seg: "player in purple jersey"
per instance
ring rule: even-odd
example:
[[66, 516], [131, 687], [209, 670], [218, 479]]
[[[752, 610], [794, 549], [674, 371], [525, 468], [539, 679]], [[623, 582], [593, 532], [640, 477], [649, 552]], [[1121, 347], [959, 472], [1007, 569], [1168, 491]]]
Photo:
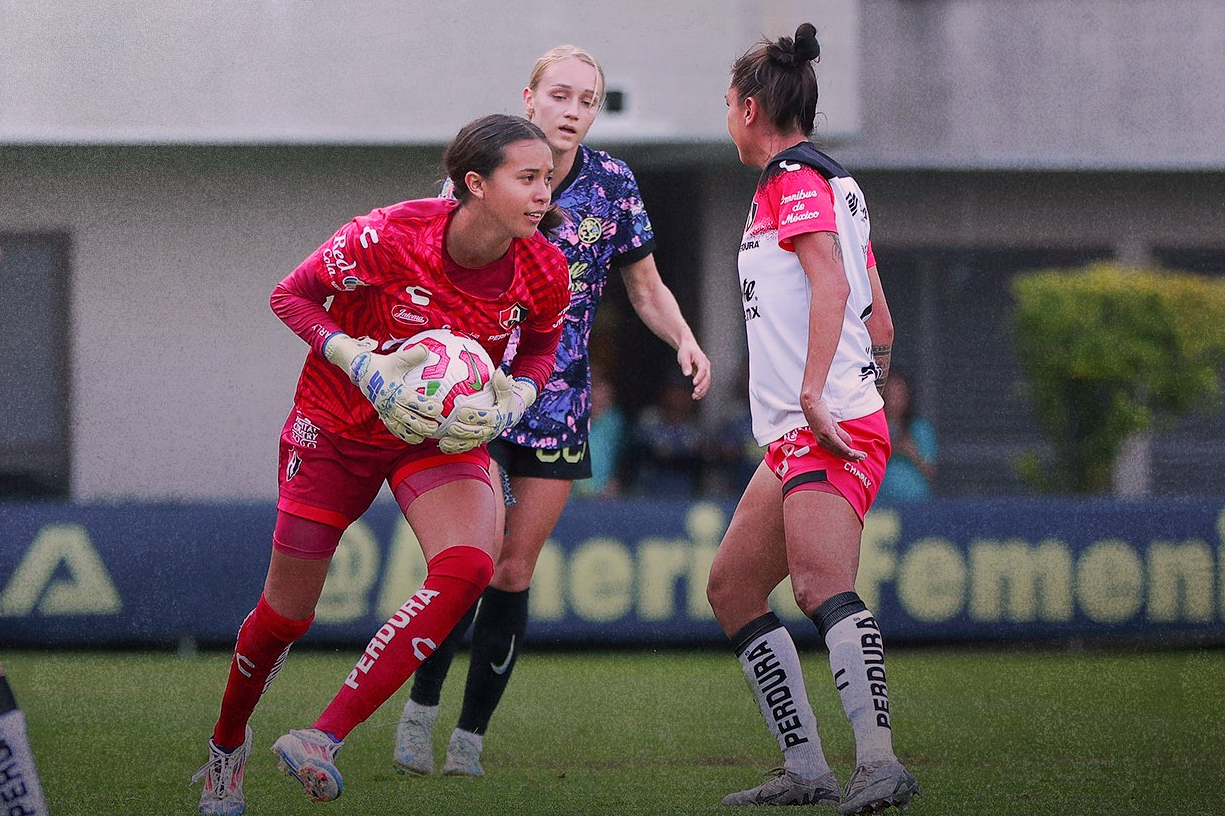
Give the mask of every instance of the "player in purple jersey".
[[538, 556], [566, 504], [573, 480], [591, 478], [591, 464], [587, 447], [591, 397], [588, 340], [610, 268], [621, 272], [633, 307], [647, 327], [676, 350], [679, 369], [693, 380], [693, 399], [702, 398], [710, 384], [710, 364], [655, 267], [653, 232], [632, 172], [622, 161], [581, 144], [601, 108], [604, 90], [603, 71], [591, 55], [572, 46], [558, 46], [538, 59], [523, 94], [526, 116], [546, 133], [555, 157], [553, 201], [567, 214], [567, 222], [549, 235], [569, 259], [571, 299], [553, 375], [524, 419], [490, 446], [490, 454], [509, 481], [514, 501], [505, 511], [505, 535], [498, 553], [494, 576], [481, 601], [418, 672], [397, 733], [394, 761], [400, 771], [425, 775], [434, 772], [431, 734], [437, 716], [441, 690], [458, 642], [474, 615], [471, 658], [461, 715], [449, 743], [443, 774], [480, 777], [483, 736], [509, 679], [522, 644], [528, 618], [528, 591]]

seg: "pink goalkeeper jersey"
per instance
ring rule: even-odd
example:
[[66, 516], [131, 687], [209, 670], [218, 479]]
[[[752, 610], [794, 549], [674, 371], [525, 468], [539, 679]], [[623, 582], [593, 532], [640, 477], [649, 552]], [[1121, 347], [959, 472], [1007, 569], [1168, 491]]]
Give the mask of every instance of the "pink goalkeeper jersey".
[[878, 411], [884, 404], [874, 385], [877, 371], [865, 322], [872, 310], [872, 293], [867, 269], [875, 264], [869, 239], [869, 219], [863, 195], [855, 181], [838, 164], [805, 141], [772, 157], [758, 183], [739, 252], [738, 263], [749, 351], [749, 392], [754, 436], [764, 447], [790, 431], [809, 425], [799, 401], [805, 367], [812, 292], [808, 279], [789, 239], [806, 232], [833, 232], [839, 236], [845, 273], [851, 289], [844, 313], [842, 333], [821, 395], [836, 421], [856, 419]]
[[[330, 238], [275, 289], [271, 301], [274, 312], [311, 345], [294, 398], [299, 410], [318, 426], [350, 439], [388, 448], [405, 445], [386, 429], [371, 405], [342, 371], [319, 354], [324, 338], [334, 330], [375, 339], [384, 353], [394, 350], [406, 339], [426, 329], [447, 328], [475, 337], [495, 361], [502, 360], [512, 328], [520, 327], [522, 339], [510, 372], [532, 378], [540, 388], [550, 375], [563, 320], [569, 306], [569, 271], [564, 255], [538, 232], [528, 239], [514, 239], [505, 257], [480, 270], [459, 269], [444, 250], [445, 235], [457, 202], [433, 198], [402, 202], [353, 219]], [[330, 295], [332, 302], [327, 312], [321, 306]]]

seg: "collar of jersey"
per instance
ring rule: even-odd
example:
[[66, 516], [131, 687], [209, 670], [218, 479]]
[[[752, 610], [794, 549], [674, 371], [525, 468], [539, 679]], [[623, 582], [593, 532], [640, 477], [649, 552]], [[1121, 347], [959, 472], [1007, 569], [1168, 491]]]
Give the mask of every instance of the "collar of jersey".
[[585, 164], [588, 149], [584, 145], [580, 145], [575, 157], [575, 160], [569, 172], [563, 181], [553, 193], [550, 200], [555, 203], [568, 188], [574, 183]]

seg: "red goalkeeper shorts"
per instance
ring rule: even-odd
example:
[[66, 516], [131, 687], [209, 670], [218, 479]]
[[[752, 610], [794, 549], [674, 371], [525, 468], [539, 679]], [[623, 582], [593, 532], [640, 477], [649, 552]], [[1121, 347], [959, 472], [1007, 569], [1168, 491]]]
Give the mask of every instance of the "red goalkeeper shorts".
[[484, 445], [462, 454], [442, 454], [435, 440], [388, 449], [341, 437], [317, 426], [296, 407], [284, 425], [280, 441], [278, 510], [343, 530], [367, 510], [385, 481], [394, 491], [405, 482], [412, 497], [456, 479], [473, 478], [489, 483], [489, 455]]

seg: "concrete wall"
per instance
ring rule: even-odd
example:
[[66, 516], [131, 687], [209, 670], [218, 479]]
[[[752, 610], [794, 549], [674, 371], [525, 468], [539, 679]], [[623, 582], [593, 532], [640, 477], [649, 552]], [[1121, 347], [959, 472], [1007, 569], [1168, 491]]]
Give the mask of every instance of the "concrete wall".
[[863, 4], [863, 128], [844, 158], [858, 166], [1012, 168], [1222, 167], [1225, 163], [1225, 142], [1218, 136], [1225, 128], [1225, 16], [1217, 0], [875, 0]]
[[832, 132], [846, 134], [858, 128], [858, 0], [727, 0], [667, 3], [623, 0], [613, 5], [544, 0], [530, 5], [466, 0], [443, 3], [385, 0], [353, 5], [320, 0], [197, 3], [190, 0], [91, 3], [78, 0], [6, 3], [0, 42], [0, 142], [442, 143], [466, 121], [489, 112], [521, 113], [519, 97], [535, 58], [554, 45], [569, 41], [588, 49], [604, 64], [609, 87], [626, 93], [626, 110], [608, 113], [596, 126], [597, 136], [627, 140], [721, 140], [724, 135], [724, 96], [731, 62], [763, 33], [788, 34], [808, 16], [819, 22], [827, 56], [822, 65], [828, 91], [823, 102]]

